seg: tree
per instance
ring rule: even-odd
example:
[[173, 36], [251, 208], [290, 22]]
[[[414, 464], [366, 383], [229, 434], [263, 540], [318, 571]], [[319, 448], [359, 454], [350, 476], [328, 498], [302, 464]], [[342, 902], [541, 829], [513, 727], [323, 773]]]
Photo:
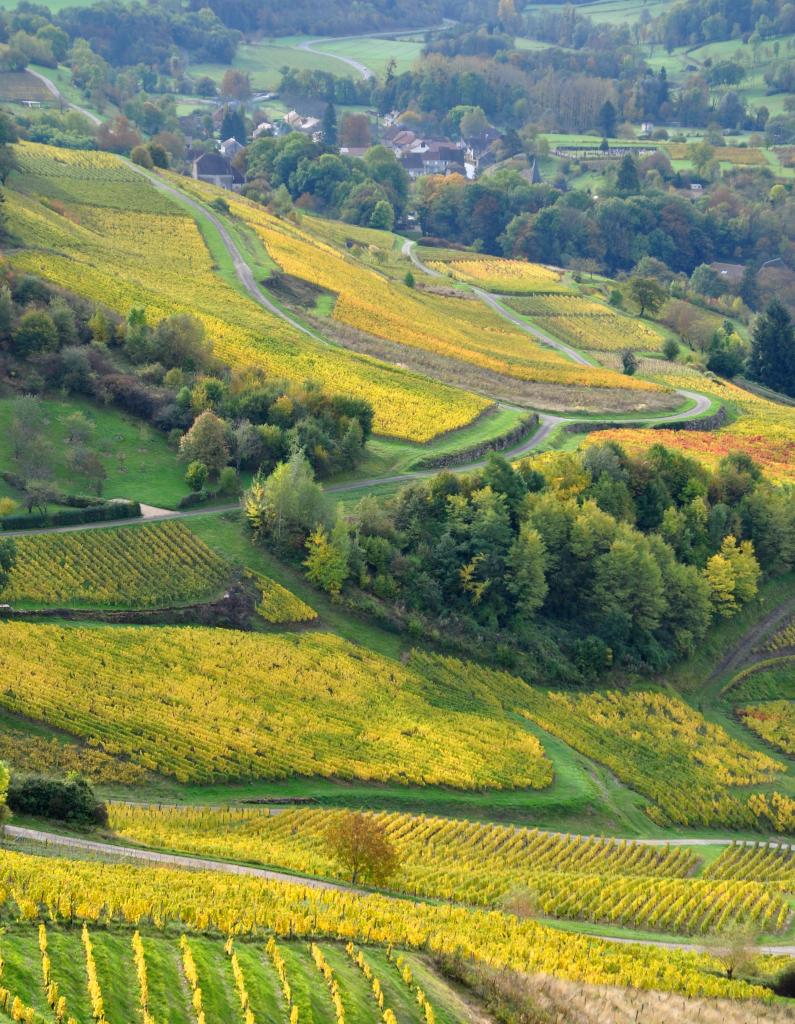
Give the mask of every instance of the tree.
[[387, 200], [379, 200], [375, 205], [370, 218], [370, 227], [381, 230], [390, 231], [394, 228], [395, 216], [394, 210], [391, 205]]
[[738, 545], [735, 538], [730, 535], [723, 539], [720, 551], [710, 558], [704, 571], [704, 575], [710, 588], [712, 602], [718, 614], [724, 617], [731, 617], [741, 605], [752, 599], [757, 593], [758, 581], [761, 571], [754, 554], [752, 544], [748, 541], [743, 541]]
[[643, 317], [647, 311], [653, 315], [658, 312], [668, 297], [666, 290], [654, 278], [640, 277], [633, 277], [630, 281], [630, 294], [639, 307], [639, 316]]
[[230, 68], [225, 71], [220, 88], [221, 95], [224, 99], [245, 102], [251, 97], [251, 82], [248, 74], [233, 68]]
[[323, 141], [326, 147], [333, 149], [337, 149], [338, 139], [338, 131], [336, 110], [334, 104], [329, 102], [325, 109], [323, 120]]
[[295, 449], [287, 462], [280, 462], [267, 478], [258, 473], [244, 497], [244, 510], [250, 526], [258, 536], [270, 536], [279, 544], [296, 534], [304, 537], [321, 526], [328, 527], [329, 517], [326, 499], [322, 489], [315, 479], [311, 465], [301, 449]]
[[680, 348], [678, 342], [673, 337], [669, 337], [664, 340], [662, 351], [666, 359], [672, 362], [676, 360], [680, 353]]
[[482, 108], [476, 106], [468, 109], [461, 118], [460, 123], [460, 133], [463, 138], [473, 138], [481, 135], [488, 129], [488, 122], [485, 114]]
[[340, 145], [347, 148], [365, 148], [371, 145], [372, 138], [369, 118], [364, 114], [348, 114], [342, 119], [339, 137]]
[[617, 188], [619, 192], [629, 195], [640, 193], [640, 184], [637, 165], [631, 154], [626, 153], [623, 158], [618, 170], [617, 181]]
[[16, 544], [12, 538], [0, 539], [0, 595], [6, 586], [16, 562]]
[[179, 450], [181, 459], [185, 462], [199, 461], [205, 464], [211, 477], [216, 477], [229, 460], [229, 449], [227, 443], [225, 422], [208, 409], [199, 415], [187, 433], [181, 438]]
[[142, 144], [134, 147], [130, 155], [132, 162], [146, 169], [151, 170], [154, 166], [154, 162], [151, 154], [148, 148]]
[[7, 799], [10, 782], [10, 773], [7, 766], [4, 762], [0, 762], [0, 823], [6, 821], [10, 814], [7, 804]]
[[416, 283], [414, 275], [412, 271], [408, 270], [404, 276], [404, 284], [408, 287], [413, 289]]
[[549, 591], [545, 575], [547, 562], [546, 547], [540, 533], [529, 523], [523, 523], [517, 539], [511, 547], [506, 561], [507, 575], [507, 588], [515, 599], [518, 618], [530, 618], [543, 604]]
[[167, 368], [177, 367], [189, 371], [198, 371], [210, 362], [212, 354], [212, 346], [206, 335], [203, 323], [195, 317], [186, 313], [173, 315], [160, 321], [153, 333], [150, 347], [153, 357]]
[[625, 375], [633, 376], [637, 372], [638, 366], [638, 360], [634, 352], [630, 349], [625, 349], [621, 355], [623, 371]]
[[343, 519], [338, 519], [330, 537], [323, 526], [319, 526], [309, 537], [306, 543], [308, 557], [304, 562], [307, 578], [313, 583], [335, 597], [339, 595], [342, 587], [349, 574], [349, 560], [351, 544], [347, 526]]
[[58, 332], [51, 316], [47, 312], [36, 310], [30, 310], [20, 318], [13, 339], [13, 349], [17, 355], [26, 356], [34, 352], [55, 351], [58, 347]]
[[358, 812], [345, 812], [327, 829], [327, 839], [332, 855], [349, 878], [352, 885], [363, 882], [376, 886], [383, 885], [395, 872], [399, 865], [397, 852], [385, 832], [382, 824], [374, 817]]
[[617, 116], [616, 109], [609, 99], [604, 102], [599, 111], [597, 117], [597, 124], [601, 131], [605, 141], [616, 135]]
[[244, 113], [240, 110], [226, 107], [224, 113], [221, 124], [220, 135], [222, 141], [232, 138], [236, 139], [241, 145], [245, 146], [247, 141], [246, 134], [246, 127]]
[[774, 300], [757, 320], [753, 330], [751, 354], [748, 365], [748, 373], [751, 378], [775, 390], [795, 398], [795, 337], [791, 318], [787, 310], [778, 300]]

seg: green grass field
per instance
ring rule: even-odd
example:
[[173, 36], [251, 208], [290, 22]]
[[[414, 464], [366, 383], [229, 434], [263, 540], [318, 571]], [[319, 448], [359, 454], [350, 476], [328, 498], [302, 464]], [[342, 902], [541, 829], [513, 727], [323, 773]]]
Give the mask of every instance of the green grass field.
[[[421, 54], [424, 44], [420, 41], [401, 39], [389, 39], [377, 38], [358, 38], [319, 42], [313, 48], [316, 53], [334, 54], [356, 60], [371, 70], [379, 77], [384, 77], [390, 58], [395, 61], [397, 74], [409, 71]], [[347, 74], [346, 70], [337, 61], [337, 73]], [[350, 73], [354, 73], [354, 68], [349, 68]]]
[[[96, 426], [93, 443], [108, 474], [102, 494], [107, 498], [126, 498], [161, 507], [173, 508], [188, 491], [176, 454], [168, 445], [164, 435], [144, 422], [110, 408], [99, 407], [83, 398], [42, 399], [47, 415], [45, 436], [52, 445], [54, 454], [52, 479], [66, 491], [84, 493], [87, 488], [75, 480], [66, 463], [64, 448], [65, 420], [74, 413], [81, 412]], [[12, 407], [11, 399], [0, 399], [0, 470], [14, 470], [9, 433]]]

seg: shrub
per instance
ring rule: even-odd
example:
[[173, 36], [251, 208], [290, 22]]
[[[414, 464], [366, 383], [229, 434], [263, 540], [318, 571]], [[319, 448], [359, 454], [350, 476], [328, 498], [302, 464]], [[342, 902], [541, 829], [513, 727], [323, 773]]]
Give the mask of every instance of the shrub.
[[202, 461], [194, 460], [189, 465], [186, 472], [185, 477], [186, 482], [193, 492], [197, 492], [203, 489], [208, 477], [208, 470], [206, 465]]
[[44, 776], [33, 775], [20, 778], [13, 778], [9, 787], [7, 803], [11, 810], [21, 814], [28, 814], [63, 821], [85, 824], [107, 824], [107, 809], [105, 804], [97, 799], [90, 784], [82, 777], [71, 775], [64, 780], [55, 779]]

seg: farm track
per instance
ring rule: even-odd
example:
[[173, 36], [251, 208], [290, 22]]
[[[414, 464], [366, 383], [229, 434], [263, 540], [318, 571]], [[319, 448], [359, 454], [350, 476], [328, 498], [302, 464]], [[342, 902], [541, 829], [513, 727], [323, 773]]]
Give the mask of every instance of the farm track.
[[89, 120], [96, 126], [102, 124], [101, 118], [86, 109], [67, 100], [55, 84], [43, 74], [28, 67], [28, 73], [37, 78], [54, 97], [72, 109], [81, 114]]
[[[150, 865], [185, 870], [203, 870], [251, 877], [291, 884], [297, 884], [320, 890], [350, 892], [364, 896], [368, 895], [367, 891], [350, 886], [281, 871], [228, 862], [105, 843], [23, 827], [6, 825], [5, 834], [12, 838], [63, 848], [69, 851], [109, 855]], [[606, 941], [684, 951], [700, 951], [709, 949], [694, 943], [604, 935], [589, 930], [583, 934]], [[761, 945], [755, 948], [758, 953], [774, 955], [795, 955], [795, 945]], [[544, 922], [554, 928], [554, 922]], [[684, 842], [699, 843], [698, 839]], [[393, 898], [401, 898], [399, 893]]]

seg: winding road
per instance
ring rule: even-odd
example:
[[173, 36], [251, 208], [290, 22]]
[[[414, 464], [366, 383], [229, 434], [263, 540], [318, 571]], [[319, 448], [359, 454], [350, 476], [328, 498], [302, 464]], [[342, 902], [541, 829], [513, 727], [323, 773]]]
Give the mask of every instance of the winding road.
[[[237, 278], [250, 297], [266, 310], [317, 342], [327, 345], [334, 344], [314, 332], [268, 298], [257, 282], [251, 269], [229, 231], [219, 217], [206, 206], [142, 168], [128, 161], [128, 166], [160, 190], [210, 222], [218, 233], [232, 261]], [[0, 536], [11, 537], [51, 533], [64, 533], [90, 529], [102, 529], [233, 511], [239, 508], [239, 503], [220, 506], [186, 510], [147, 509], [141, 517], [57, 527], [45, 527], [28, 530], [0, 532]], [[472, 288], [473, 292], [494, 311], [537, 340], [556, 349], [581, 365], [592, 365], [574, 349], [550, 337], [503, 307], [495, 296], [478, 288]], [[567, 424], [578, 422], [578, 418], [538, 411], [539, 423], [535, 431], [512, 448], [500, 452], [505, 458], [515, 459], [538, 449], [556, 429]], [[663, 416], [621, 419], [622, 426], [639, 427], [683, 421], [704, 414], [711, 406], [711, 399], [699, 393], [683, 389], [676, 389], [681, 396], [693, 404], [684, 410]], [[347, 492], [384, 485], [405, 483], [435, 475], [439, 470], [431, 469], [361, 479], [329, 485], [324, 489], [330, 494]], [[415, 251], [413, 242], [407, 239], [401, 251], [423, 273], [436, 278], [444, 277], [439, 272], [425, 265]], [[486, 461], [484, 457], [467, 464], [450, 468], [457, 473], [470, 473], [482, 467]], [[499, 402], [503, 408], [515, 408]]]
[[295, 49], [305, 52], [313, 53], [339, 61], [354, 69], [364, 81], [375, 77], [374, 72], [361, 62], [353, 58], [331, 52], [314, 49], [319, 45], [347, 40], [353, 40], [359, 38], [372, 38], [370, 37], [353, 36], [349, 37], [335, 37], [307, 40], [294, 47]]

